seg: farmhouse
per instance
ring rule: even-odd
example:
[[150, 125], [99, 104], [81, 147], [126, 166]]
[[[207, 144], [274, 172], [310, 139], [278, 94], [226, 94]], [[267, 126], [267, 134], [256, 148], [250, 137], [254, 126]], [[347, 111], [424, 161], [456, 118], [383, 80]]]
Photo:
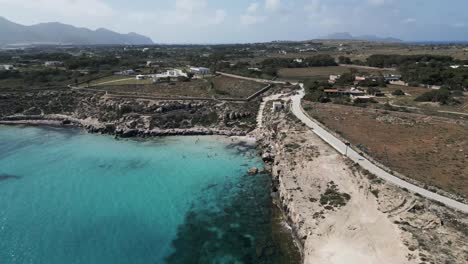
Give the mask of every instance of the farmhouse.
[[401, 75], [387, 74], [388, 75], [384, 75], [384, 78], [386, 82], [400, 81], [402, 76]]
[[348, 97], [353, 96], [365, 96], [366, 93], [363, 91], [359, 89], [353, 88], [350, 88], [346, 89], [326, 89], [323, 91], [327, 96], [332, 97], [339, 97], [346, 96]]
[[276, 112], [280, 112], [284, 110], [285, 108], [285, 104], [281, 101], [275, 101], [277, 102], [273, 102], [273, 105], [272, 110]]
[[164, 81], [177, 81], [181, 78], [188, 78], [188, 74], [179, 69], [171, 69], [173, 70], [169, 70], [163, 73], [153, 75], [152, 78], [153, 78], [153, 82], [156, 83]]
[[131, 69], [127, 70], [126, 70], [119, 72], [115, 72], [114, 75], [125, 75], [123, 76], [134, 75], [135, 73], [135, 71]]
[[63, 66], [64, 64], [63, 62], [57, 61], [46, 61], [44, 64], [44, 66], [49, 67], [54, 67]]
[[0, 70], [5, 70], [7, 71], [16, 69], [12, 66], [14, 65], [0, 65]]
[[190, 72], [197, 75], [206, 75], [210, 73], [210, 69], [209, 68], [201, 67], [190, 67]]
[[342, 76], [340, 75], [330, 75], [329, 79], [329, 83], [332, 84], [336, 83], [336, 81]]

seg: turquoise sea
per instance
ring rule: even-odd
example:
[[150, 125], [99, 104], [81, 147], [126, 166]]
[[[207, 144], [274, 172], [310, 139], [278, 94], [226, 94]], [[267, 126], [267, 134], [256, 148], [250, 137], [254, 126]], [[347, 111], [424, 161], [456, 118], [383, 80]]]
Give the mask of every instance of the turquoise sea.
[[270, 175], [248, 176], [245, 172], [252, 166], [262, 167], [261, 161], [255, 154], [254, 150], [211, 137], [179, 137], [145, 140], [117, 140], [108, 136], [86, 134], [79, 130], [69, 129], [26, 127], [0, 127], [0, 264], [34, 264], [95, 263], [105, 264], [172, 263], [275, 263], [282, 253], [272, 239], [270, 184]]

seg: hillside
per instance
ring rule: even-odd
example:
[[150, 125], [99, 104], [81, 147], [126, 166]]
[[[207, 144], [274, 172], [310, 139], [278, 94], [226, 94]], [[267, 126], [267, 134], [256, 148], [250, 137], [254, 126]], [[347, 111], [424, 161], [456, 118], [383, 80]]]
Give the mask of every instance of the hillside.
[[86, 28], [80, 28], [56, 22], [50, 23], [43, 23], [30, 26], [21, 25], [10, 21], [0, 16], [0, 45], [27, 44], [48, 44], [63, 45], [67, 44], [82, 45], [118, 44], [142, 45], [153, 44], [153, 41], [148, 37], [134, 33], [124, 34], [117, 33], [106, 29], [91, 30]]

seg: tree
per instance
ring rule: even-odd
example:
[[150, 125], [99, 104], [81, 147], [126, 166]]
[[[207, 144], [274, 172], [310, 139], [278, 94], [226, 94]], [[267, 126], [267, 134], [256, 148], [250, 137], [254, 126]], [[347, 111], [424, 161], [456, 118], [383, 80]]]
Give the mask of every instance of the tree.
[[355, 79], [355, 75], [354, 75], [350, 72], [349, 72], [341, 75], [340, 77], [336, 82], [337, 85], [349, 85], [354, 84]]
[[352, 63], [350, 58], [345, 56], [339, 56], [338, 60], [339, 62], [339, 64], [350, 64]]
[[392, 91], [392, 95], [397, 96], [403, 96], [405, 95], [405, 91], [404, 93], [401, 89], [399, 89], [395, 90], [393, 93]]
[[371, 95], [373, 95], [380, 94], [381, 92], [381, 90], [375, 87], [371, 87], [367, 89], [367, 93]]

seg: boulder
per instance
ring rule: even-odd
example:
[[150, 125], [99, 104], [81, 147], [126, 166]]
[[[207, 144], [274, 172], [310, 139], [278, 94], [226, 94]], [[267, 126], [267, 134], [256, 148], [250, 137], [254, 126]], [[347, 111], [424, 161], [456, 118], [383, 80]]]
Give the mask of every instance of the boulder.
[[254, 167], [250, 169], [249, 168], [248, 173], [250, 175], [257, 175], [259, 173], [259, 169], [255, 167]]

